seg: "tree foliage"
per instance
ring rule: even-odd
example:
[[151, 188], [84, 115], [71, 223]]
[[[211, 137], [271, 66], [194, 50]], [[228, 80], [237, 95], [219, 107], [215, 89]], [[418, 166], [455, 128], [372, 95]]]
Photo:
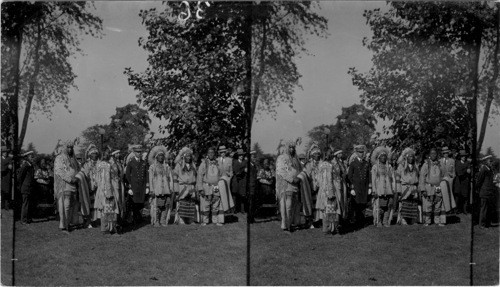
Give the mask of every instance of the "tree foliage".
[[255, 115], [260, 112], [276, 117], [276, 108], [281, 104], [287, 104], [293, 110], [293, 95], [296, 90], [302, 88], [299, 81], [302, 76], [299, 72], [295, 60], [303, 54], [309, 55], [305, 45], [308, 36], [326, 37], [327, 19], [319, 15], [313, 10], [320, 10], [319, 2], [301, 1], [288, 1], [282, 2], [266, 1], [254, 6], [254, 19], [252, 29], [252, 110], [250, 115], [253, 121]]
[[130, 104], [123, 107], [117, 107], [116, 112], [111, 118], [110, 124], [101, 125], [99, 124], [89, 127], [83, 131], [81, 136], [82, 140], [79, 147], [80, 147], [81, 153], [83, 155], [87, 147], [92, 143], [100, 148], [101, 142], [101, 137], [100, 130], [104, 129], [103, 144], [104, 148], [110, 147], [114, 150], [118, 149], [124, 153], [128, 150], [128, 144], [143, 144], [146, 136], [149, 132], [149, 127], [151, 120], [146, 110], [141, 108], [136, 104]]
[[234, 147], [243, 145], [246, 125], [244, 102], [249, 96], [242, 87], [246, 81], [245, 52], [249, 50], [248, 33], [245, 32], [245, 22], [248, 8], [246, 3], [215, 2], [207, 9], [203, 20], [192, 19], [180, 23], [176, 17], [182, 8], [179, 2], [175, 3], [167, 2], [164, 11], [159, 12], [155, 9], [141, 11], [140, 16], [149, 33], [148, 38], [139, 38], [139, 45], [149, 53], [148, 62], [149, 66], [144, 72], [136, 73], [129, 68], [125, 71], [131, 85], [138, 91], [138, 102], [144, 105], [156, 117], [166, 120], [166, 125], [160, 127], [162, 133], [167, 135], [162, 142], [171, 149], [179, 149], [183, 146], [189, 145], [196, 150], [206, 150], [207, 147], [221, 143]]
[[[79, 47], [83, 34], [99, 37], [102, 29], [102, 20], [90, 12], [94, 5], [89, 2], [7, 2], [2, 4], [2, 70], [1, 75], [2, 83], [1, 87], [2, 95], [2, 123], [12, 123], [14, 115], [11, 110], [12, 100], [18, 100], [24, 111], [18, 145], [22, 146], [30, 115], [37, 113], [45, 114], [50, 117], [53, 106], [57, 103], [61, 103], [68, 109], [68, 95], [71, 89], [76, 89], [74, 82], [76, 76], [68, 60], [84, 53]], [[12, 131], [2, 126], [2, 139], [12, 136]], [[21, 57], [18, 62], [15, 54], [21, 52]]]
[[342, 108], [342, 113], [337, 118], [336, 122], [333, 124], [323, 124], [315, 127], [308, 132], [308, 135], [311, 140], [306, 147], [306, 152], [311, 145], [312, 141], [316, 141], [324, 152], [330, 146], [336, 150], [341, 149], [347, 153], [352, 151], [354, 145], [360, 144], [364, 144], [371, 148], [373, 144], [373, 136], [375, 132], [375, 125], [377, 121], [372, 111], [359, 104], [355, 104], [351, 106]]
[[[354, 85], [360, 89], [362, 102], [372, 109], [378, 117], [390, 121], [390, 125], [383, 128], [385, 133], [392, 136], [388, 143], [392, 146], [413, 146], [418, 149], [426, 149], [436, 145], [447, 145], [455, 149], [470, 147], [471, 129], [475, 111], [472, 107], [472, 99], [476, 96], [485, 101], [489, 84], [493, 81], [495, 90], [499, 90], [498, 74], [494, 76], [495, 56], [495, 39], [498, 20], [495, 20], [496, 10], [491, 4], [476, 2], [390, 2], [387, 12], [383, 12], [379, 9], [365, 11], [364, 15], [373, 33], [372, 38], [363, 40], [363, 45], [373, 52], [373, 67], [366, 73], [362, 73], [353, 68], [349, 70]], [[496, 97], [497, 105], [499, 100], [497, 93]]]
[[[236, 147], [247, 145], [244, 139], [248, 116], [253, 117], [260, 97], [260, 109], [271, 114], [280, 102], [293, 103], [292, 95], [300, 77], [294, 60], [304, 49], [305, 34], [314, 34], [323, 35], [326, 28], [326, 20], [310, 11], [316, 6], [310, 2], [263, 2], [259, 4], [248, 2], [212, 2], [210, 7], [205, 8], [204, 19], [198, 20], [193, 17], [185, 22], [179, 22], [176, 16], [184, 9], [181, 3], [166, 3], [163, 11], [152, 10], [141, 11], [140, 16], [149, 33], [148, 38], [139, 39], [139, 45], [149, 53], [148, 61], [149, 67], [143, 73], [138, 73], [129, 68], [125, 71], [129, 79], [129, 83], [138, 91], [138, 101], [157, 117], [166, 120], [167, 124], [162, 127], [162, 132], [167, 134], [163, 142], [171, 148], [177, 149], [188, 144], [205, 150], [207, 146], [221, 143]], [[251, 50], [251, 75], [249, 78], [245, 57], [249, 55]], [[250, 107], [244, 107], [250, 93], [247, 87], [251, 88], [252, 100]], [[251, 87], [248, 84], [251, 76]]]

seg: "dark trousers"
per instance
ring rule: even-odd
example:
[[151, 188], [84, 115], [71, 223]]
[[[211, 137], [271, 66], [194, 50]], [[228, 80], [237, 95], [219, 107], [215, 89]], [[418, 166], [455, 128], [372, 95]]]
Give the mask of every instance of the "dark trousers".
[[246, 196], [244, 196], [238, 193], [234, 193], [235, 209], [235, 213], [243, 213], [248, 212], [248, 204]]
[[355, 221], [355, 226], [359, 228], [360, 228], [364, 227], [365, 223], [365, 212], [367, 205], [366, 203], [354, 203], [353, 205]]
[[480, 212], [479, 225], [484, 227], [488, 227], [490, 224], [492, 220], [492, 214], [494, 207], [493, 203], [493, 199], [487, 198], [481, 198], [481, 205]]
[[461, 194], [455, 194], [455, 196], [457, 203], [457, 208], [458, 212], [467, 213], [468, 201], [469, 200], [468, 196], [465, 196]]
[[9, 210], [11, 207], [10, 201], [11, 197], [10, 191], [1, 190], [1, 208], [4, 209]]
[[144, 203], [134, 203], [133, 206], [133, 211], [132, 209], [133, 215], [133, 220], [135, 224], [141, 223], [142, 219], [142, 216], [141, 211], [144, 207]]
[[30, 221], [31, 220], [30, 215], [29, 208], [31, 197], [31, 195], [27, 193], [23, 193], [22, 196], [21, 218], [21, 222], [25, 223]]

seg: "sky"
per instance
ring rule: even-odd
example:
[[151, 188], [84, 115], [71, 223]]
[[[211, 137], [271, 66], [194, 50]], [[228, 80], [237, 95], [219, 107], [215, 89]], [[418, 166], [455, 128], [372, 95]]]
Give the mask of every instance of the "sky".
[[[103, 20], [103, 38], [84, 37], [80, 45], [85, 54], [70, 61], [77, 77], [76, 84], [79, 90], [72, 90], [69, 95], [69, 113], [61, 104], [54, 107], [51, 121], [42, 115], [32, 116], [28, 127], [24, 145], [33, 142], [38, 151], [44, 153], [52, 152], [58, 139], [66, 140], [78, 137], [87, 127], [97, 124], [107, 124], [117, 108], [135, 102], [137, 93], [129, 84], [123, 72], [126, 67], [130, 67], [137, 72], [145, 70], [147, 66], [147, 53], [137, 45], [139, 37], [147, 37], [147, 32], [138, 15], [140, 10], [161, 6], [161, 2], [103, 1], [95, 2], [96, 12]], [[252, 141], [260, 144], [265, 153], [275, 152], [279, 140], [300, 137], [307, 141], [307, 131], [320, 124], [332, 124], [343, 108], [359, 102], [359, 91], [352, 84], [351, 79], [347, 72], [350, 66], [366, 72], [371, 66], [371, 54], [362, 44], [362, 38], [371, 34], [362, 15], [364, 10], [384, 7], [386, 2], [337, 1], [339, 2], [321, 2], [321, 10], [317, 12], [328, 19], [328, 38], [309, 37], [306, 46], [312, 56], [304, 55], [296, 60], [299, 71], [302, 75], [301, 82], [303, 90], [296, 90], [294, 106], [296, 114], [286, 105], [279, 106], [276, 121], [265, 115], [258, 115], [252, 131]], [[484, 147], [492, 146], [496, 154], [500, 154], [500, 126], [497, 118], [492, 127], [488, 126]], [[151, 130], [157, 133], [160, 121], [152, 117]], [[378, 129], [383, 126], [379, 122]]]

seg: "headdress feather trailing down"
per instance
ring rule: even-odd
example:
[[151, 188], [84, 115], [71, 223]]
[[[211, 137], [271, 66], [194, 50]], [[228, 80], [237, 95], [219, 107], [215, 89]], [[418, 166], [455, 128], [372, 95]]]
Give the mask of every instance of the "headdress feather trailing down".
[[90, 144], [87, 149], [86, 152], [86, 159], [88, 159], [90, 155], [90, 154], [94, 153], [98, 153], [99, 151], [96, 146], [97, 145], [91, 144]]
[[152, 148], [148, 156], [148, 161], [150, 165], [152, 165], [159, 154], [164, 154], [165, 158], [169, 157], [168, 156], [168, 152], [167, 149], [163, 146], [156, 146]]
[[387, 156], [389, 155], [390, 151], [387, 147], [382, 146], [378, 146], [380, 147], [375, 148], [372, 153], [371, 156], [371, 162], [372, 164], [376, 164], [379, 157], [383, 154], [384, 154]]
[[415, 151], [411, 148], [405, 148], [401, 154], [398, 159], [398, 164], [400, 164], [404, 161], [406, 161], [407, 157], [410, 155], [415, 155]]
[[283, 150], [284, 146], [283, 141], [283, 139], [280, 139], [280, 140], [277, 147], [277, 154], [278, 156], [282, 154], [283, 154], [284, 151]]

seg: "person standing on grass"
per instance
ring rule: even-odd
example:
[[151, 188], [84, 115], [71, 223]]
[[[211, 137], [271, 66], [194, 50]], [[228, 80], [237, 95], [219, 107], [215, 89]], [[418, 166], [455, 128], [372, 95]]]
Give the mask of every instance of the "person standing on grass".
[[22, 197], [21, 222], [23, 225], [31, 223], [31, 214], [30, 205], [33, 205], [32, 199], [32, 193], [35, 187], [35, 182], [34, 174], [35, 176], [35, 171], [33, 163], [34, 159], [34, 154], [32, 150], [22, 154], [23, 160], [18, 175], [17, 181], [20, 186], [20, 190]]
[[347, 170], [342, 159], [343, 157], [343, 150], [338, 150], [333, 152], [333, 158], [331, 161], [332, 165], [333, 179], [333, 183], [335, 190], [338, 194], [337, 201], [341, 212], [340, 219], [347, 219], [348, 210], [347, 199], [348, 194], [347, 193], [346, 179], [347, 175]]
[[96, 183], [97, 187], [95, 199], [95, 206], [96, 214], [101, 220], [101, 231], [105, 234], [116, 233], [116, 228], [117, 218], [119, 211], [117, 200], [119, 197], [120, 187], [114, 184], [113, 185], [111, 166], [110, 162], [111, 156], [109, 149], [103, 152], [103, 159], [97, 163], [96, 170]]
[[413, 223], [417, 222], [419, 215], [418, 207], [419, 201], [418, 187], [419, 179], [418, 169], [415, 163], [415, 154], [414, 150], [410, 148], [406, 148], [402, 153], [398, 161], [399, 163], [397, 172], [399, 176], [400, 180], [396, 185], [397, 191], [400, 197], [400, 223], [407, 226], [408, 222]]
[[197, 217], [196, 214], [196, 200], [197, 202], [196, 185], [197, 177], [196, 172], [196, 168], [193, 162], [193, 152], [189, 147], [184, 147], [179, 152], [175, 160], [176, 166], [173, 173], [173, 177], [176, 181], [179, 189], [178, 193], [176, 219], [174, 220], [180, 224], [185, 224], [187, 220], [191, 222], [195, 221]]
[[276, 166], [276, 193], [280, 203], [281, 223], [281, 229], [288, 233], [292, 231], [292, 225], [300, 223], [298, 221], [300, 210], [300, 206], [298, 200], [299, 186], [300, 180], [297, 176], [303, 168], [297, 156], [295, 148], [297, 142], [289, 141], [284, 147], [277, 159]]
[[384, 226], [386, 227], [390, 227], [390, 214], [393, 209], [394, 203], [394, 198], [393, 181], [394, 181], [392, 168], [387, 161], [389, 152], [387, 148], [380, 146], [375, 149], [372, 153], [371, 162], [372, 160], [371, 178], [374, 201], [373, 211], [374, 225], [378, 227]]
[[492, 167], [493, 163], [492, 155], [488, 155], [480, 159], [482, 163], [476, 180], [477, 192], [479, 193], [480, 201], [480, 213], [479, 224], [481, 229], [490, 227], [493, 215], [495, 212], [495, 199], [498, 192], [494, 180], [495, 175]]
[[325, 205], [323, 201], [318, 203], [317, 200], [319, 188], [318, 176], [319, 170], [319, 165], [321, 161], [321, 149], [317, 143], [313, 143], [308, 151], [308, 155], [309, 159], [305, 166], [304, 170], [307, 175], [311, 187], [312, 203], [315, 207], [313, 211], [313, 218], [306, 218], [306, 226], [310, 226], [310, 228], [314, 228], [313, 221], [318, 221], [322, 219], [325, 211], [319, 211], [318, 206], [322, 207], [324, 210], [324, 205]]
[[274, 188], [275, 184], [275, 171], [271, 168], [269, 159], [265, 158], [262, 162], [262, 165], [257, 174], [257, 178], [259, 185], [259, 192], [258, 196], [259, 200], [259, 204], [263, 202], [269, 203], [273, 200], [275, 192]]
[[245, 153], [244, 153], [243, 149], [237, 149], [236, 156], [237, 158], [233, 162], [232, 170], [234, 175], [233, 180], [233, 184], [230, 190], [233, 192], [235, 200], [235, 213], [239, 212], [244, 213], [248, 212], [248, 207], [246, 199], [246, 177], [247, 173], [246, 170], [247, 166], [247, 162], [244, 158]]
[[54, 194], [57, 200], [59, 216], [60, 218], [59, 229], [66, 233], [70, 232], [70, 225], [73, 219], [76, 196], [78, 180], [75, 176], [81, 168], [75, 157], [73, 147], [75, 142], [71, 141], [67, 141], [60, 152], [55, 159], [54, 168]]
[[352, 160], [349, 165], [348, 174], [349, 181], [351, 184], [351, 198], [353, 202], [354, 215], [355, 219], [355, 225], [358, 229], [364, 227], [365, 223], [365, 212], [368, 201], [368, 195], [371, 194], [370, 165], [369, 161], [367, 161], [365, 156], [366, 150], [366, 145], [356, 145]]
[[144, 207], [145, 197], [146, 193], [146, 189], [148, 178], [148, 165], [146, 161], [142, 157], [141, 153], [142, 149], [141, 145], [135, 145], [133, 148], [133, 155], [127, 165], [126, 172], [126, 176], [128, 184], [128, 195], [133, 203], [132, 206], [132, 211], [134, 224], [137, 225], [142, 222], [142, 216], [141, 211]]
[[150, 163], [149, 172], [149, 182], [151, 202], [151, 208], [156, 213], [151, 215], [155, 220], [151, 223], [156, 227], [167, 226], [170, 219], [173, 199], [172, 197], [173, 181], [170, 168], [166, 161], [166, 158], [169, 154], [164, 146], [155, 146], [151, 151], [148, 158]]
[[420, 170], [419, 188], [422, 194], [422, 198], [424, 226], [427, 226], [431, 224], [431, 217], [434, 216], [434, 223], [440, 226], [444, 226], [445, 222], [442, 222], [442, 217], [446, 215], [443, 205], [442, 189], [441, 185], [444, 175], [442, 168], [438, 159], [438, 155], [437, 150], [434, 148], [430, 150], [430, 157], [425, 161]]
[[333, 166], [331, 162], [332, 152], [329, 150], [324, 160], [321, 160], [318, 165], [318, 170], [314, 175], [315, 177], [314, 182], [316, 182], [318, 189], [317, 198], [315, 206], [317, 211], [317, 219], [322, 221], [322, 230], [325, 235], [337, 232], [341, 210], [339, 202], [341, 195], [341, 189], [337, 189], [334, 183], [334, 175]]
[[82, 169], [86, 176], [88, 182], [89, 190], [89, 194], [90, 214], [85, 219], [84, 225], [89, 228], [93, 227], [92, 223], [101, 217], [97, 213], [94, 206], [95, 204], [95, 199], [97, 188], [97, 164], [99, 160], [99, 151], [94, 144], [90, 144], [86, 151], [86, 161]]
[[123, 184], [123, 179], [124, 171], [122, 166], [120, 162], [120, 150], [116, 150], [111, 153], [111, 157], [109, 161], [110, 165], [111, 179], [113, 187], [117, 190], [117, 198], [115, 198], [116, 203], [119, 211], [117, 221], [117, 228], [121, 228], [124, 219], [125, 211], [126, 204], [125, 197], [126, 196]]
[[454, 192], [457, 199], [457, 204], [458, 212], [466, 214], [467, 212], [468, 202], [470, 194], [470, 179], [471, 169], [470, 164], [467, 160], [467, 152], [464, 150], [460, 150], [459, 155], [461, 159], [455, 162], [455, 166], [456, 176], [454, 184]]
[[1, 172], [1, 208], [7, 210], [11, 209], [11, 201], [12, 175], [12, 171], [13, 167], [12, 162], [12, 157], [8, 156], [9, 151], [6, 146], [1, 146], [1, 163], [2, 167]]
[[221, 195], [219, 189], [219, 181], [222, 175], [222, 172], [215, 157], [215, 148], [212, 147], [207, 150], [207, 158], [203, 159], [199, 166], [197, 176], [197, 189], [200, 195], [201, 225], [204, 226], [209, 223], [209, 218], [211, 217], [212, 222], [218, 226], [222, 226], [224, 223], [224, 211], [221, 202]]

